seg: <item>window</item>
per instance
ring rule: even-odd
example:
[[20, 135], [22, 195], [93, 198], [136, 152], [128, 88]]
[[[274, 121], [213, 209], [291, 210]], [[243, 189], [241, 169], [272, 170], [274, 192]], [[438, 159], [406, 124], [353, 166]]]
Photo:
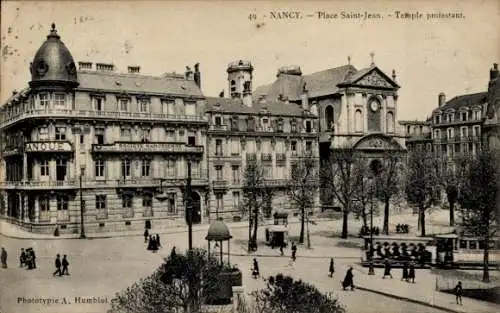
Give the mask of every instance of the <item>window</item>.
[[54, 97], [54, 104], [55, 108], [64, 108], [65, 106], [65, 94], [55, 94]]
[[232, 138], [231, 141], [231, 155], [239, 155], [240, 153], [240, 140], [237, 138]]
[[473, 250], [477, 249], [477, 241], [473, 240], [470, 240], [469, 243], [469, 249]]
[[[390, 133], [394, 133], [395, 130], [394, 115], [392, 112], [388, 112], [386, 116], [386, 122], [387, 132]], [[420, 132], [422, 129], [423, 128], [420, 128]]]
[[176, 114], [175, 109], [175, 101], [173, 100], [163, 100], [162, 103], [163, 109], [163, 113], [166, 114], [170, 115], [174, 115]]
[[481, 118], [480, 119], [481, 112], [477, 110], [475, 110], [474, 113], [474, 119], [476, 120], [480, 120]]
[[145, 194], [144, 196], [143, 194], [142, 202], [142, 206], [144, 207], [148, 207], [148, 208], [152, 207], [152, 196], [149, 194]]
[[194, 136], [188, 136], [188, 145], [191, 146], [195, 146], [196, 144], [196, 137]]
[[94, 110], [97, 111], [103, 111], [104, 103], [104, 98], [100, 97], [96, 97], [93, 99], [94, 105]]
[[216, 141], [216, 145], [215, 154], [217, 156], [221, 156], [223, 155], [222, 146], [222, 141], [221, 139], [217, 139]]
[[57, 210], [59, 211], [64, 210], [68, 210], [68, 206], [69, 200], [67, 196], [63, 195], [59, 195], [56, 197], [57, 203]]
[[269, 120], [267, 118], [263, 118], [262, 121], [262, 130], [265, 131], [269, 131]]
[[308, 141], [306, 143], [306, 153], [311, 154], [312, 152], [312, 142]]
[[168, 196], [168, 213], [172, 214], [176, 214], [177, 213], [176, 206], [176, 194], [174, 193], [169, 193]]
[[462, 121], [467, 121], [467, 112], [462, 112], [461, 115]]
[[216, 196], [216, 208], [217, 212], [222, 211], [223, 211], [223, 194], [219, 193], [217, 193]]
[[297, 131], [297, 122], [294, 120], [293, 120], [289, 123], [291, 123], [291, 131], [292, 133], [296, 133]]
[[104, 144], [104, 129], [100, 128], [96, 128], [95, 131], [95, 144]]
[[221, 126], [222, 124], [222, 118], [220, 116], [216, 116], [215, 119], [215, 125], [217, 126]]
[[291, 143], [291, 147], [292, 155], [293, 155], [297, 154], [297, 143], [296, 141], [292, 141]]
[[139, 111], [142, 113], [149, 113], [149, 107], [150, 103], [149, 99], [139, 99]]
[[277, 132], [282, 133], [283, 131], [284, 121], [281, 117], [277, 122]]
[[263, 178], [265, 179], [269, 179], [273, 177], [272, 165], [271, 165], [265, 164], [267, 165], [263, 165]]
[[82, 134], [80, 134], [80, 144], [84, 144], [84, 135]]
[[231, 92], [235, 92], [236, 90], [236, 82], [233, 80], [231, 80], [231, 85], [230, 89], [231, 87]]
[[126, 127], [124, 127], [120, 129], [120, 136], [121, 140], [130, 141], [131, 139], [131, 129]]
[[105, 175], [105, 161], [100, 159], [97, 160], [96, 159], [94, 163], [95, 167], [95, 177], [98, 178], [103, 178]]
[[40, 211], [45, 211], [43, 212], [50, 211], [50, 200], [48, 196], [40, 196], [39, 200], [38, 198], [39, 203], [39, 207]]
[[49, 95], [44, 93], [39, 95], [40, 99], [40, 106], [43, 108], [45, 108], [49, 106]]
[[307, 133], [311, 133], [312, 131], [312, 122], [310, 121], [306, 121], [306, 131]]
[[58, 140], [66, 140], [66, 127], [57, 127], [56, 125], [55, 130], [56, 130], [55, 135], [55, 139]]
[[131, 161], [128, 159], [123, 159], [121, 162], [121, 171], [122, 177], [130, 177], [130, 171]]
[[473, 131], [473, 135], [477, 137], [480, 136], [480, 126], [474, 126]]
[[129, 110], [129, 103], [130, 103], [129, 99], [125, 98], [120, 98], [119, 101], [119, 111], [124, 112], [128, 112]]
[[362, 114], [361, 110], [356, 110], [355, 113], [355, 117], [354, 126], [355, 132], [361, 132], [363, 131]]
[[122, 208], [132, 208], [133, 196], [129, 194], [123, 194], [122, 197]]
[[440, 117], [438, 114], [435, 118], [435, 123], [438, 124], [440, 123]]
[[40, 163], [40, 175], [43, 176], [49, 176], [49, 164], [48, 160], [42, 160]]
[[147, 159], [143, 159], [145, 160], [142, 160], [141, 169], [141, 175], [144, 177], [149, 177], [150, 175], [151, 160]]
[[240, 206], [240, 193], [238, 191], [234, 191], [233, 194], [233, 207], [236, 211]]
[[174, 160], [166, 160], [166, 172], [167, 170], [166, 176], [169, 177], [175, 177], [177, 176], [176, 165], [176, 161]]
[[453, 129], [449, 128], [448, 130], [447, 128], [447, 138], [449, 139], [453, 138]]
[[48, 140], [49, 138], [49, 134], [48, 127], [40, 127], [39, 130], [39, 140]]
[[215, 167], [216, 175], [216, 179], [218, 180], [222, 180], [223, 178], [222, 166], [220, 165], [216, 165]]
[[461, 136], [462, 138], [466, 138], [467, 136], [468, 131], [466, 130], [468, 130], [467, 127], [463, 127], [462, 129], [461, 127]]
[[149, 142], [150, 140], [151, 134], [151, 130], [148, 128], [143, 128], [141, 131], [141, 142]]
[[104, 210], [106, 209], [107, 195], [96, 195], [96, 199], [95, 201], [96, 205], [96, 209], [99, 210]]
[[434, 131], [434, 139], [440, 139], [440, 132], [438, 129]]
[[192, 116], [196, 115], [196, 102], [192, 101], [185, 101], [185, 105], [184, 109], [185, 111], [185, 115]]
[[247, 120], [247, 131], [255, 131], [255, 121], [253, 117], [249, 117]]
[[174, 130], [166, 130], [166, 138], [168, 142], [172, 142], [176, 141], [176, 134]]
[[232, 168], [232, 179], [234, 184], [239, 184], [240, 182], [240, 170], [238, 165], [233, 165]]

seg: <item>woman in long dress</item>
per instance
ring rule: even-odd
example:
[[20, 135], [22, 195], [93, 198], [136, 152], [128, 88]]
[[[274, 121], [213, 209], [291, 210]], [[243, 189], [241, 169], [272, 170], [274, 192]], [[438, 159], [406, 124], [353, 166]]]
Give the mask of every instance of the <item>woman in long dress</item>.
[[342, 286], [345, 291], [347, 287], [351, 287], [351, 290], [354, 290], [353, 275], [352, 271], [353, 269], [351, 266], [347, 271], [344, 279], [342, 283]]

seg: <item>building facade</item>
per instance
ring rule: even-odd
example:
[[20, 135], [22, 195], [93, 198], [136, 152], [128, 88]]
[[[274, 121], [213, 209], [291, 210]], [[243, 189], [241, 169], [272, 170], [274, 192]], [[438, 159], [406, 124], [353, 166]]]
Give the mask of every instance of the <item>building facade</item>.
[[64, 232], [78, 232], [82, 209], [87, 231], [113, 231], [127, 229], [142, 229], [153, 224], [167, 224], [184, 214], [184, 192], [187, 173], [187, 162], [191, 163], [193, 177], [194, 221], [201, 223], [209, 187], [204, 149], [208, 124], [205, 115], [205, 100], [200, 89], [200, 74], [196, 65], [196, 72], [188, 70], [185, 75], [166, 74], [159, 77], [141, 75], [139, 66], [131, 66], [125, 74], [117, 73], [111, 64], [80, 62], [78, 70], [69, 51], [52, 25], [50, 34], [35, 55], [30, 67], [31, 77], [28, 88], [14, 94], [1, 109], [2, 165], [5, 175], [2, 181], [3, 217], [37, 232], [53, 232], [56, 225]]
[[[317, 113], [306, 102], [298, 104], [279, 100], [255, 99], [252, 90], [252, 75], [254, 68], [249, 61], [240, 60], [229, 64], [227, 69], [230, 98], [207, 98], [207, 117], [209, 125], [206, 148], [209, 178], [211, 182], [210, 216], [214, 218], [238, 219], [242, 216], [243, 188], [246, 167], [249, 162], [257, 162], [262, 168], [264, 184], [270, 192], [270, 197], [262, 209], [264, 215], [270, 216], [271, 211], [277, 209], [294, 210], [288, 198], [287, 189], [290, 177], [291, 167], [303, 157], [319, 158]], [[315, 207], [319, 206], [318, 198], [314, 199]]]
[[490, 77], [488, 89], [487, 100], [488, 104], [485, 116], [485, 121], [483, 127], [484, 128], [483, 135], [483, 140], [488, 147], [497, 152], [500, 148], [500, 77], [499, 73], [498, 64], [494, 63], [492, 68], [490, 71]]
[[433, 152], [433, 143], [431, 135], [431, 124], [430, 120], [422, 121], [415, 120], [413, 121], [399, 121], [400, 127], [406, 136], [406, 147], [408, 152], [416, 151], [420, 151]]

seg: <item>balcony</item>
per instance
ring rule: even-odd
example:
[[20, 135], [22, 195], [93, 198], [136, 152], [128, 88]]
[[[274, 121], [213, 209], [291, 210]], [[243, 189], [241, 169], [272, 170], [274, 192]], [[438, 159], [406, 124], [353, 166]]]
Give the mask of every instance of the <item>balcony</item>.
[[209, 130], [209, 131], [218, 132], [226, 132], [231, 130], [229, 126], [230, 125], [210, 125]]
[[153, 208], [151, 207], [145, 207], [143, 210], [143, 217], [153, 217]]
[[212, 188], [215, 190], [227, 190], [228, 188], [228, 181], [226, 180], [213, 180], [212, 183]]
[[287, 187], [289, 184], [289, 180], [287, 179], [265, 179], [264, 184], [267, 187]]
[[[161, 182], [162, 187], [177, 186], [185, 186], [187, 177], [171, 177], [166, 179], [158, 178], [131, 178], [108, 181], [108, 185], [109, 186], [123, 188], [129, 188], [152, 187], [159, 187]], [[208, 185], [208, 179], [200, 175], [192, 175], [192, 180], [191, 182], [193, 186], [204, 186]], [[90, 182], [90, 184], [95, 184], [99, 182]], [[109, 182], [113, 183], [109, 185]], [[87, 186], [87, 183], [84, 184]]]
[[249, 161], [256, 161], [257, 159], [256, 154], [254, 153], [247, 153], [246, 156], [246, 160]]
[[0, 187], [6, 189], [31, 189], [35, 190], [50, 189], [61, 190], [78, 188], [78, 180], [68, 180], [66, 181], [5, 181], [0, 183]]
[[96, 120], [94, 119], [111, 120], [121, 120], [144, 121], [159, 121], [163, 122], [167, 121], [176, 122], [184, 122], [207, 123], [207, 120], [205, 116], [190, 115], [175, 115], [159, 113], [126, 112], [110, 111], [80, 110], [64, 109], [35, 109], [17, 113], [3, 119], [0, 123], [0, 127], [8, 127], [24, 119], [33, 118], [45, 119], [54, 118], [83, 119]]
[[284, 153], [277, 153], [276, 156], [276, 161], [279, 162], [286, 162], [286, 154]]
[[154, 153], [159, 154], [203, 154], [204, 150], [204, 146], [191, 146], [184, 143], [151, 142], [115, 142], [112, 144], [92, 144], [92, 153], [146, 153], [150, 154]]
[[265, 162], [272, 162], [272, 154], [270, 153], [262, 153], [261, 156], [261, 160]]

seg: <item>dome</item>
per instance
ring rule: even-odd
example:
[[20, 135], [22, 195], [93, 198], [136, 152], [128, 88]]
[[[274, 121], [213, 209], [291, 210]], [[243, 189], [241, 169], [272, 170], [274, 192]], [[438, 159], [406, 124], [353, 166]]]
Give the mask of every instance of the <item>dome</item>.
[[32, 63], [30, 65], [31, 78], [30, 86], [38, 86], [50, 82], [50, 85], [59, 85], [71, 87], [75, 87], [78, 86], [77, 72], [73, 57], [68, 49], [61, 40], [53, 23], [49, 34], [46, 41], [41, 46], [36, 53]]
[[227, 226], [223, 221], [219, 220], [212, 223], [209, 228], [208, 231], [207, 235], [205, 239], [209, 241], [223, 241], [231, 239], [232, 237], [230, 234], [229, 228]]

